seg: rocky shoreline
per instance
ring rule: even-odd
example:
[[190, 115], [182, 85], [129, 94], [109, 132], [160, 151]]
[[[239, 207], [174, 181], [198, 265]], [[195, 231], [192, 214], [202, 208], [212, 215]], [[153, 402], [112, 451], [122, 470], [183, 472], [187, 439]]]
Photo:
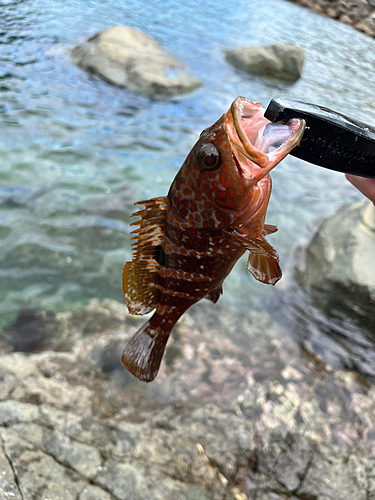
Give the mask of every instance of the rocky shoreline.
[[[13, 352], [5, 334], [2, 339], [0, 410], [0, 461], [3, 473], [0, 477], [0, 491], [16, 500], [32, 498], [56, 500], [212, 500], [318, 500], [367, 500], [375, 495], [375, 385], [354, 372], [339, 370], [335, 372], [320, 359], [300, 349], [285, 331], [265, 313], [250, 312], [243, 315], [224, 307], [200, 304], [184, 315], [176, 327], [158, 377], [151, 385], [134, 380], [120, 365], [119, 356], [125, 344], [143, 319], [128, 315], [125, 306], [112, 301], [93, 300], [86, 308], [54, 316], [37, 313], [38, 336], [34, 341], [35, 353]], [[27, 335], [31, 312], [23, 323], [23, 335]]]
[[350, 25], [369, 36], [375, 37], [375, 0], [288, 0], [306, 7], [317, 13], [326, 15], [339, 21]]

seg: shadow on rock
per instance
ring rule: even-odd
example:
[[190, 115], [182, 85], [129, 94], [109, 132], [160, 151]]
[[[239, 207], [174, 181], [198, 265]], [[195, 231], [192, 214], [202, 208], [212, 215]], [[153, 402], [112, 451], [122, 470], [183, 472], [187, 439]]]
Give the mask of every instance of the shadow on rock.
[[57, 328], [57, 322], [55, 313], [51, 311], [41, 311], [23, 307], [20, 311], [14, 323], [5, 328], [1, 335], [7, 343], [12, 347], [14, 351], [33, 352], [46, 349], [51, 343], [53, 337], [55, 337]]

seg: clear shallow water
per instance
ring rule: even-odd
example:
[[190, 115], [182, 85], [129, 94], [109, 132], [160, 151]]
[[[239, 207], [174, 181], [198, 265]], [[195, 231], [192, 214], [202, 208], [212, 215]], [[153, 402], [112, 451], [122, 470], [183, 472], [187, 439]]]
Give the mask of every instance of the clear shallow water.
[[[122, 301], [121, 272], [124, 262], [130, 257], [129, 216], [136, 200], [165, 195], [174, 176], [202, 129], [212, 124], [239, 94], [267, 105], [272, 97], [297, 99], [324, 105], [375, 126], [373, 69], [375, 65], [375, 41], [348, 27], [282, 0], [219, 2], [206, 2], [197, 9], [196, 2], [165, 1], [162, 8], [156, 3], [133, 1], [128, 2], [67, 0], [63, 3], [40, 0], [0, 1], [0, 325], [8, 322], [24, 304], [61, 311], [83, 305], [91, 297], [109, 297]], [[183, 61], [205, 84], [199, 91], [172, 101], [155, 101], [109, 85], [74, 66], [68, 53], [79, 39], [116, 24], [128, 25], [145, 31]], [[340, 174], [320, 169], [289, 156], [273, 173], [274, 186], [267, 222], [278, 225], [280, 231], [268, 239], [280, 253], [282, 265], [287, 262], [296, 243], [309, 236], [319, 219], [360, 196]], [[278, 43], [297, 43], [306, 51], [306, 64], [303, 77], [292, 85], [246, 75], [227, 64], [223, 56], [223, 50], [254, 44]], [[242, 308], [264, 307], [272, 298], [273, 290], [254, 281], [241, 260], [225, 283], [223, 301]]]

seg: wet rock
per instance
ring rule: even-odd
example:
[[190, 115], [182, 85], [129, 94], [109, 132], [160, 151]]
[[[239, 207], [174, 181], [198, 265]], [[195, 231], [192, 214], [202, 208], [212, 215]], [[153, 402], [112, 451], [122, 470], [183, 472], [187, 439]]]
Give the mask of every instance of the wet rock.
[[187, 93], [201, 86], [200, 80], [189, 72], [183, 63], [167, 52], [152, 38], [141, 32], [132, 28], [120, 26], [114, 26], [91, 37], [85, 42], [75, 47], [72, 54], [75, 63], [88, 71], [96, 73], [112, 84], [155, 97], [167, 97]]
[[328, 16], [350, 25], [370, 36], [375, 37], [375, 4], [374, 0], [290, 0], [296, 3], [305, 6], [318, 13], [327, 15]]
[[1, 485], [4, 491], [18, 499], [33, 498], [60, 500], [86, 499], [141, 500], [145, 498], [173, 500], [264, 499], [304, 498], [366, 500], [366, 495], [374, 486], [375, 467], [362, 442], [361, 450], [323, 443], [301, 430], [291, 431], [265, 420], [266, 431], [239, 412], [224, 410], [216, 405], [198, 401], [161, 403], [144, 393], [122, 388], [104, 377], [95, 365], [73, 353], [55, 353], [50, 351], [27, 356], [18, 352], [3, 356], [0, 371], [2, 386], [0, 397], [0, 462], [2, 466]]
[[[117, 382], [119, 369], [112, 361], [144, 319], [129, 316], [124, 305], [115, 302], [94, 300], [82, 310], [56, 315], [58, 328], [65, 344], [72, 344], [72, 351], [63, 353], [50, 351], [33, 354], [3, 352], [0, 367], [0, 463], [1, 467], [0, 487], [16, 499], [37, 498], [59, 500], [123, 500], [132, 499], [199, 500], [260, 499], [267, 500], [306, 499], [333, 500], [366, 500], [375, 489], [375, 469], [373, 458], [375, 451], [375, 386], [348, 371], [334, 372], [321, 361], [302, 353], [286, 332], [265, 313], [235, 314], [233, 310], [216, 305], [214, 315], [211, 305], [197, 305], [179, 321], [169, 346], [173, 353], [152, 384], [141, 383], [130, 376]], [[114, 380], [107, 378], [100, 369], [101, 363]]]
[[373, 264], [373, 257], [375, 253], [375, 231], [370, 226], [374, 209], [373, 205], [366, 200], [341, 209], [335, 214], [322, 222], [307, 249], [296, 272], [298, 282], [318, 292], [314, 294], [315, 301], [328, 317], [336, 317], [349, 316], [360, 326], [371, 332], [375, 332], [375, 268]]
[[[340, 371], [336, 373], [319, 358], [300, 348], [283, 328], [265, 313], [253, 312], [242, 314], [230, 308], [223, 306], [202, 303], [194, 307], [182, 317], [172, 333], [159, 374], [153, 384], [145, 384], [135, 379], [120, 365], [120, 356], [127, 342], [146, 318], [127, 315], [125, 306], [112, 301], [101, 302], [94, 300], [85, 308], [73, 313], [58, 315], [62, 335], [69, 337], [69, 330], [75, 339], [73, 351], [79, 358], [94, 361], [95, 366], [100, 367], [113, 379], [128, 390], [154, 397], [161, 401], [198, 399], [214, 403], [251, 421], [257, 429], [265, 435], [272, 429], [279, 428], [295, 433], [301, 430], [315, 442], [328, 443], [355, 448], [362, 445], [375, 449], [375, 442], [371, 437], [375, 432], [375, 393], [372, 383], [353, 372]], [[90, 335], [85, 327], [91, 314], [101, 326], [102, 332], [96, 330]]]
[[55, 313], [51, 311], [40, 311], [28, 308], [24, 308], [20, 310], [15, 322], [3, 330], [2, 335], [8, 343], [15, 351], [32, 352], [47, 346], [52, 337], [56, 334], [57, 324]]
[[231, 64], [251, 74], [264, 75], [289, 80], [296, 80], [300, 78], [305, 60], [304, 52], [302, 48], [292, 45], [275, 44], [270, 46], [258, 47], [248, 47], [236, 50], [226, 51], [226, 58]]

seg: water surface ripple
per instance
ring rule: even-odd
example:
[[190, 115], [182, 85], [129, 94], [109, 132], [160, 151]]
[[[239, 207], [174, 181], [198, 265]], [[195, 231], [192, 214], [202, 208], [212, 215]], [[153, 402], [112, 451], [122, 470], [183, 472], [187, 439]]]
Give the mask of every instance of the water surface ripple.
[[[41, 0], [1, 1], [0, 8], [0, 324], [12, 319], [20, 307], [25, 304], [62, 311], [84, 304], [91, 297], [109, 297], [122, 301], [121, 270], [124, 262], [130, 255], [129, 218], [134, 201], [165, 194], [173, 177], [201, 130], [218, 118], [238, 94], [267, 104], [272, 97], [299, 99], [331, 107], [375, 126], [373, 71], [375, 64], [375, 41], [344, 25], [282, 0], [263, 2], [237, 0], [233, 2], [206, 1], [197, 8], [196, 2], [165, 1], [162, 9], [157, 2], [98, 0], [66, 0], [60, 3]], [[170, 101], [155, 101], [112, 86], [74, 66], [68, 53], [79, 39], [116, 24], [128, 25], [145, 31], [187, 64], [204, 83], [203, 88], [188, 96]], [[267, 222], [279, 225], [279, 232], [269, 238], [281, 255], [281, 263], [288, 261], [293, 245], [310, 235], [319, 218], [360, 196], [338, 173], [324, 171], [289, 156], [273, 173], [274, 187]], [[276, 43], [296, 43], [305, 50], [307, 59], [303, 77], [293, 85], [274, 80], [248, 76], [227, 64], [223, 56], [223, 50], [254, 44]], [[245, 308], [264, 307], [272, 298], [273, 290], [255, 282], [241, 261], [226, 282], [223, 301]]]

